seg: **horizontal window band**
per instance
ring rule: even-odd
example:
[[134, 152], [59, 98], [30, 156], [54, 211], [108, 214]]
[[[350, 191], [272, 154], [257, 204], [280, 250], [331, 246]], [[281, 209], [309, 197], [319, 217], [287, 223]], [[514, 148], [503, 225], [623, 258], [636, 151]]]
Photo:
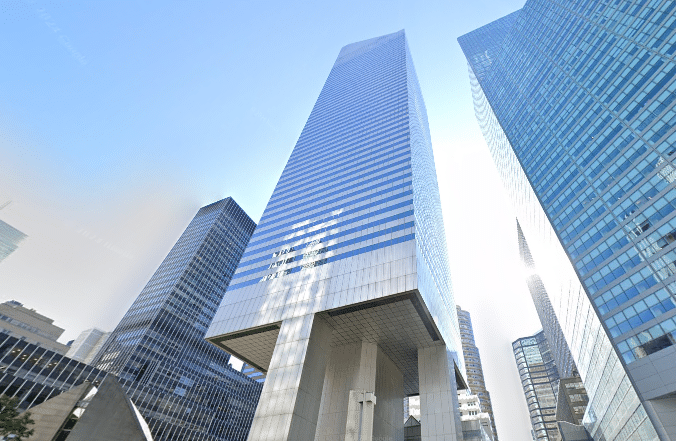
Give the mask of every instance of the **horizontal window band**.
[[[384, 189], [357, 199], [346, 202], [342, 205], [326, 209], [317, 213], [313, 214], [311, 218], [315, 218], [348, 207], [353, 206], [358, 203], [373, 199], [388, 193], [405, 188], [412, 185], [411, 181], [407, 181], [400, 184], [390, 187]], [[309, 220], [307, 219], [298, 219], [282, 224], [274, 224], [260, 230], [256, 230], [252, 238], [257, 237], [256, 233], [271, 232], [268, 230], [279, 230]], [[359, 207], [351, 208], [343, 213], [339, 213], [332, 217], [347, 215], [367, 208], [371, 206], [379, 205], [390, 200], [396, 199], [395, 195], [363, 205]], [[399, 178], [394, 178], [380, 185], [388, 185], [394, 182], [407, 179], [411, 177], [411, 172]], [[329, 219], [321, 219], [310, 223], [316, 225], [327, 221]], [[254, 253], [252, 252], [245, 252], [242, 258], [246, 257]], [[316, 209], [316, 207], [312, 207], [309, 211]]]
[[[408, 235], [393, 239], [388, 241], [382, 242], [354, 250], [335, 256], [327, 257], [325, 263], [329, 263], [351, 257], [373, 251], [415, 239], [415, 233], [413, 233]], [[255, 278], [249, 281], [229, 286], [228, 292], [236, 290], [259, 283], [262, 279]], [[286, 275], [302, 271], [301, 270], [303, 267], [300, 266], [284, 271]]]
[[279, 200], [285, 192], [300, 188], [314, 182], [320, 182], [330, 176], [330, 172], [343, 173], [350, 170], [356, 164], [365, 164], [370, 161], [391, 155], [405, 149], [410, 149], [409, 136], [406, 134], [395, 139], [391, 139], [375, 144], [367, 146], [360, 146], [352, 152], [346, 154], [342, 154], [334, 163], [327, 163], [322, 162], [318, 167], [313, 167], [306, 173], [300, 173], [298, 177], [292, 180], [288, 185], [276, 186], [268, 205]]
[[[294, 229], [285, 231], [262, 239], [249, 245], [251, 248], [257, 245], [268, 244], [267, 246], [249, 250], [248, 256], [259, 253], [263, 251], [280, 248], [287, 244], [309, 237], [314, 236], [323, 232], [340, 227], [403, 207], [413, 204], [411, 199], [394, 205], [385, 207], [376, 211], [363, 214], [354, 218], [346, 219], [340, 222], [326, 226], [317, 230], [309, 231], [301, 235], [280, 240], [274, 243], [270, 242], [281, 237], [288, 236], [299, 231], [305, 230], [317, 225], [331, 221], [326, 219], [308, 224]], [[412, 190], [406, 191], [377, 202], [377, 205], [407, 196], [412, 194]], [[341, 217], [369, 208], [373, 204], [369, 204], [341, 214]], [[239, 267], [245, 266], [249, 264], [247, 261], [240, 262]]]
[[[368, 118], [372, 115], [389, 115], [394, 113], [391, 108], [404, 107], [408, 97], [406, 84], [399, 78], [393, 78], [394, 83], [399, 81], [404, 83], [388, 91], [369, 93], [374, 87], [369, 87], [365, 90], [351, 89], [350, 94], [346, 94], [341, 91], [334, 95], [338, 100], [332, 99], [329, 107], [322, 108], [323, 97], [328, 99], [328, 95], [321, 96], [316, 103], [300, 136], [297, 145], [299, 149], [297, 155], [302, 157], [317, 141], [326, 139], [327, 125], [331, 128], [342, 129], [338, 133], [349, 132], [354, 126], [354, 122], [358, 123]], [[326, 140], [336, 140], [335, 135]]]
[[[275, 222], [297, 216], [330, 204], [346, 200], [352, 197], [363, 194], [368, 191], [376, 190], [381, 187], [406, 178], [411, 175], [411, 164], [407, 158], [407, 165], [378, 175], [347, 188], [331, 193], [338, 196], [343, 191], [357, 188], [366, 184], [380, 180], [392, 175], [404, 172], [402, 176], [395, 177], [384, 182], [378, 183], [370, 187], [356, 190], [348, 194], [335, 197], [329, 201], [324, 198], [328, 195], [315, 198], [313, 201], [307, 201], [308, 203], [313, 202], [319, 202], [317, 205], [296, 211], [283, 216], [267, 220], [261, 219], [260, 224]], [[344, 205], [347, 205], [371, 197], [367, 195], [361, 198], [349, 201]], [[299, 208], [306, 204], [298, 204], [293, 208]]]
[[[344, 141], [349, 137], [359, 133], [367, 133], [385, 124], [397, 123], [406, 118], [407, 114], [405, 103], [407, 102], [406, 93], [396, 96], [387, 96], [374, 107], [370, 108], [371, 112], [361, 112], [357, 116], [346, 118], [339, 118], [341, 123], [335, 124], [335, 115], [330, 115], [332, 120], [330, 126], [331, 132], [327, 134], [326, 127], [320, 124], [319, 128], [315, 127], [316, 131], [314, 135], [309, 131], [301, 133], [296, 145], [297, 151], [295, 161], [302, 161], [304, 157], [312, 156], [311, 152], [318, 144], [322, 144], [326, 147], [331, 147]], [[347, 115], [353, 115], [348, 110]], [[316, 126], [318, 121], [314, 121]]]
[[[361, 220], [365, 219], [412, 205], [413, 200], [407, 200], [397, 204], [383, 208], [374, 212], [369, 212], [354, 218], [347, 219], [340, 223], [329, 225], [323, 228], [309, 232], [301, 236], [291, 238], [251, 251], [251, 254], [257, 254], [264, 251], [279, 250], [288, 245], [300, 239], [316, 236], [317, 234], [357, 222]], [[241, 262], [238, 268], [242, 268], [254, 263], [270, 259], [271, 255], [267, 254], [248, 261]], [[412, 190], [408, 191], [387, 199], [399, 199], [403, 197], [412, 195]], [[363, 206], [353, 211], [357, 212], [369, 208]], [[289, 232], [284, 232], [275, 237], [284, 236], [290, 234]], [[375, 205], [381, 205], [384, 201], [378, 201]], [[307, 227], [302, 227], [299, 229], [304, 229]], [[346, 215], [351, 213], [344, 213]], [[323, 223], [323, 221], [317, 223]]]
[[[414, 222], [408, 222], [408, 223], [365, 235], [343, 242], [326, 246], [323, 252], [331, 251], [363, 241], [371, 239], [382, 235], [391, 233], [403, 229], [414, 226]], [[372, 222], [368, 225], [356, 227], [339, 233], [321, 238], [323, 241], [327, 241], [358, 232], [368, 228], [372, 228], [381, 224], [394, 221], [414, 214], [412, 210], [406, 212], [377, 221]], [[270, 265], [266, 265], [252, 269], [239, 273], [232, 278], [232, 280], [269, 269]], [[303, 260], [305, 254], [301, 254], [293, 257], [291, 261], [298, 261]], [[298, 249], [304, 248], [306, 244], [302, 244]], [[268, 260], [272, 257], [267, 257]], [[318, 244], [323, 242], [318, 242]]]
[[[398, 157], [404, 157], [404, 159], [386, 165], [374, 170], [366, 171], [359, 175], [351, 176], [349, 180], [340, 182], [333, 182], [327, 187], [318, 189], [310, 193], [300, 195], [288, 200], [283, 200], [276, 204], [273, 212], [268, 213], [267, 216], [273, 216], [281, 211], [287, 211], [290, 204], [297, 204], [300, 200], [304, 204], [310, 204], [322, 199], [329, 197], [360, 186], [379, 178], [383, 178], [383, 174], [366, 180], [359, 181], [359, 180], [396, 166], [410, 162], [410, 154], [407, 152], [396, 156], [381, 163], [385, 163]], [[326, 194], [320, 196], [316, 196], [317, 194], [329, 191], [336, 187], [351, 183], [356, 181], [356, 183], [338, 189]], [[355, 170], [356, 173], [364, 170]], [[373, 164], [377, 166], [382, 164]], [[391, 174], [391, 171], [386, 174]]]
[[326, 155], [331, 154], [331, 150], [335, 150], [337, 154], [342, 154], [348, 149], [353, 149], [362, 146], [366, 143], [382, 141], [386, 142], [390, 139], [404, 135], [408, 136], [409, 132], [409, 127], [408, 122], [398, 126], [392, 127], [398, 130], [384, 133], [375, 133], [368, 137], [364, 137], [358, 140], [353, 141], [348, 144], [339, 144], [314, 152], [310, 159], [294, 165], [290, 158], [285, 168], [285, 171], [290, 170], [286, 173], [283, 172], [277, 185], [288, 185], [287, 180], [291, 178], [286, 175], [294, 174], [307, 168], [311, 168], [314, 164], [332, 158]]
[[[337, 166], [342, 166], [347, 165], [348, 167], [356, 161], [375, 153], [385, 151], [389, 148], [398, 147], [401, 143], [408, 142], [410, 134], [406, 133], [395, 138], [390, 138], [374, 144], [360, 144], [350, 150], [342, 150], [331, 156], [323, 157], [318, 166], [308, 167], [304, 167], [299, 170], [295, 168], [287, 173], [294, 175], [287, 178], [285, 183], [279, 182], [275, 188], [271, 200], [275, 197], [275, 193], [285, 190], [289, 186], [294, 185], [316, 175], [322, 173], [328, 169], [333, 169]], [[308, 168], [314, 172], [310, 174], [303, 174]], [[326, 161], [337, 161], [326, 165]], [[375, 151], [372, 150], [383, 147]]]
[[[319, 192], [324, 191], [339, 185], [343, 185], [348, 182], [345, 178], [349, 178], [354, 181], [362, 176], [357, 174], [359, 174], [375, 167], [406, 156], [410, 156], [410, 151], [408, 143], [402, 143], [396, 150], [392, 150], [392, 146], [385, 147], [376, 155], [372, 156], [365, 160], [361, 158], [350, 159], [349, 163], [341, 170], [337, 170], [333, 168], [328, 169], [319, 174], [314, 180], [306, 180], [297, 185], [279, 193], [275, 198], [269, 201], [266, 211], [292, 202], [302, 194], [302, 197], [308, 197]], [[359, 163], [359, 159], [362, 159], [363, 166], [355, 169], [354, 164]], [[328, 187], [319, 188], [328, 184], [332, 185]], [[309, 189], [314, 191], [311, 193], [307, 193]], [[363, 156], [368, 156], [373, 153], [370, 153]], [[306, 179], [311, 178], [308, 175]]]
[[[321, 233], [350, 225], [354, 223], [392, 211], [413, 205], [413, 200], [411, 199], [394, 205], [380, 209], [380, 210], [363, 214], [334, 224], [328, 225], [326, 227], [311, 231], [301, 235], [282, 240], [252, 251], [258, 253], [265, 251], [282, 249], [294, 242], [316, 236]], [[399, 219], [400, 214], [383, 219], [379, 219], [369, 223], [368, 226], [355, 227], [358, 229], [363, 229], [378, 225], [389, 220]], [[238, 267], [244, 267], [251, 264], [253, 261], [244, 261]], [[397, 197], [410, 196], [413, 192], [410, 190]], [[279, 234], [286, 237], [290, 232], [286, 232]], [[328, 237], [323, 237], [322, 240], [328, 240]], [[355, 232], [353, 228], [347, 231]], [[300, 247], [305, 247], [305, 244], [301, 244]], [[261, 256], [268, 258], [271, 256]], [[341, 235], [346, 233], [340, 232]], [[335, 235], [331, 235], [333, 238]]]

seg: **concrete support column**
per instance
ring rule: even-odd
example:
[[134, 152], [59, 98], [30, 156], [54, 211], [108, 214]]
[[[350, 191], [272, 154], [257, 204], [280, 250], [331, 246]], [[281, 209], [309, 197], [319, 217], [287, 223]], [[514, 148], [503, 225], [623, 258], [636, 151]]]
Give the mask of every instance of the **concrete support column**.
[[375, 407], [373, 437], [374, 441], [404, 441], [403, 423], [403, 414], [404, 384], [403, 375], [389, 357], [379, 348], [378, 350], [375, 394], [377, 398], [377, 404]]
[[392, 362], [375, 343], [365, 342], [356, 342], [332, 348], [329, 364], [327, 368], [321, 407], [315, 441], [380, 440], [403, 441], [403, 375]]
[[376, 398], [373, 393], [360, 390], [351, 390], [349, 393], [349, 398], [346, 427], [345, 432], [345, 441], [373, 441], [374, 411], [376, 403]]
[[462, 430], [459, 420], [456, 379], [453, 362], [445, 345], [422, 348], [418, 349], [419, 390], [420, 394], [422, 441], [458, 441], [463, 439]]
[[332, 328], [324, 321], [312, 313], [304, 316], [286, 319], [282, 323], [264, 385], [249, 435], [248, 441], [314, 441], [325, 374], [330, 348]]
[[378, 349], [376, 344], [367, 342], [358, 342], [332, 348], [329, 364], [327, 368], [318, 426], [316, 441], [343, 441], [349, 438], [347, 433], [359, 433], [361, 414], [361, 404], [351, 398], [351, 391], [355, 392], [355, 397], [361, 392], [374, 392], [376, 387], [376, 368]]
[[666, 397], [653, 399], [644, 401], [644, 407], [646, 412], [656, 429], [662, 441], [676, 440], [676, 396], [668, 396]]

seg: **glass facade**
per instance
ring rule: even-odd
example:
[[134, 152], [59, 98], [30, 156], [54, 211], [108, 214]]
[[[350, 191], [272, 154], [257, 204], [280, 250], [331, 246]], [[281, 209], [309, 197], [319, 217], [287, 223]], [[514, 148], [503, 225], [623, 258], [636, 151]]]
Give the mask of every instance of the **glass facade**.
[[[427, 285], [420, 291], [430, 309], [439, 310], [440, 330], [456, 350], [454, 357], [462, 367], [456, 315], [452, 292], [436, 175], [425, 107], [404, 33], [404, 31], [346, 46], [339, 55], [273, 193], [256, 230], [243, 256], [226, 295], [224, 311], [216, 315], [210, 334], [216, 335], [230, 331], [224, 324], [253, 297], [258, 297], [266, 290], [276, 290], [278, 285], [291, 286], [304, 283], [322, 271], [319, 266], [338, 267], [342, 260], [381, 250], [388, 253], [388, 248], [401, 244], [400, 248], [414, 246], [425, 277], [418, 281]], [[282, 313], [283, 305], [275, 305], [271, 314]], [[413, 281], [404, 281], [405, 287], [414, 288]]]
[[[459, 424], [456, 393], [449, 384], [456, 381], [454, 369], [465, 372], [451, 283], [434, 160], [425, 107], [404, 31], [348, 45], [341, 50], [287, 163], [208, 332], [208, 339], [268, 375], [262, 395], [271, 402], [278, 396], [305, 396], [312, 386], [288, 386], [301, 384], [306, 363], [317, 363], [313, 369], [326, 369], [327, 387], [334, 387], [328, 378], [345, 372], [318, 358], [307, 361], [303, 354], [313, 352], [304, 330], [324, 319], [333, 330], [329, 339], [334, 349], [352, 344], [375, 344], [403, 376], [404, 394], [396, 388], [380, 392], [375, 410], [373, 436], [399, 436], [403, 396], [425, 394], [428, 386], [419, 383], [418, 351], [422, 348], [441, 349], [428, 364], [432, 370], [440, 362], [449, 376], [448, 404], [437, 408]], [[285, 414], [274, 413], [287, 422], [288, 432], [267, 434], [271, 414], [262, 397], [252, 431], [254, 439], [291, 439], [297, 424], [302, 424], [304, 436], [317, 425], [322, 441], [343, 436], [327, 430], [346, 430], [323, 404], [321, 384], [309, 394], [320, 415], [306, 414], [300, 419], [292, 401]], [[333, 391], [347, 401], [348, 391]], [[288, 380], [289, 375], [300, 375], [296, 380]]]
[[540, 332], [531, 337], [520, 338], [512, 344], [513, 350], [532, 424], [534, 437], [538, 441], [555, 441], [559, 439], [556, 418], [557, 398], [559, 375], [557, 368], [544, 332]]
[[458, 320], [466, 371], [466, 380], [472, 394], [477, 395], [480, 402], [481, 412], [489, 413], [492, 427], [493, 441], [498, 441], [498, 437], [496, 427], [491, 401], [490, 394], [486, 387], [481, 360], [478, 348], [475, 343], [471, 317], [470, 313], [457, 306]]
[[246, 439], [262, 385], [228, 365], [230, 356], [204, 340], [205, 333], [256, 225], [230, 197], [200, 209], [111, 335], [93, 363], [99, 368], [115, 374], [148, 423], [156, 441], [182, 439], [211, 441]]
[[0, 220], [0, 262], [1, 262], [18, 248], [19, 243], [24, 240], [27, 236], [19, 230]]
[[[476, 115], [513, 204], [552, 306], [590, 397], [583, 424], [595, 439], [634, 440], [673, 439], [673, 426], [664, 423], [676, 417], [676, 376], [673, 365], [676, 324], [676, 295], [671, 231], [676, 222], [673, 156], [676, 137], [675, 79], [676, 23], [673, 1], [610, 2], [530, 0], [523, 9], [458, 38], [468, 61]], [[658, 412], [651, 400], [660, 400]]]
[[19, 398], [18, 409], [24, 411], [87, 381], [98, 387], [106, 376], [106, 372], [70, 358], [66, 357], [62, 354], [33, 343], [29, 343], [23, 338], [18, 338], [0, 330], [0, 394]]
[[541, 278], [537, 273], [537, 269], [521, 227], [517, 220], [517, 232], [520, 256], [522, 261], [527, 271], [527, 275], [526, 282], [533, 301], [541, 324], [559, 373], [562, 378], [571, 377], [578, 374], [571, 352], [548, 295]]

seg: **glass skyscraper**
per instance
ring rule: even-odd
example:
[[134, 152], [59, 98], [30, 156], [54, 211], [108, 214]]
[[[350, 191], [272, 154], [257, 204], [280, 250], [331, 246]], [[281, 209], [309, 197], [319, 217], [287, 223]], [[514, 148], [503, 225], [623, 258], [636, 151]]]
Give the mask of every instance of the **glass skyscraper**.
[[498, 441], [497, 433], [490, 394], [486, 387], [482, 364], [480, 354], [477, 346], [476, 346], [470, 313], [457, 306], [457, 311], [461, 341], [465, 363], [467, 383], [472, 393], [479, 397], [482, 412], [489, 413], [492, 427], [493, 441]]
[[674, 230], [676, 226], [676, 193], [673, 164], [676, 136], [675, 28], [674, 1], [648, 0], [642, 2], [573, 0], [566, 2], [531, 0], [520, 10], [458, 38], [470, 67], [470, 77], [477, 118], [512, 201], [544, 287], [590, 398], [583, 424], [595, 440], [676, 440], [676, 319]]
[[559, 433], [556, 420], [557, 397], [559, 373], [543, 330], [534, 335], [518, 339], [512, 345], [515, 358], [530, 416], [534, 438], [538, 441], [557, 441]]
[[337, 59], [289, 159], [208, 332], [208, 339], [267, 375], [249, 440], [344, 440], [361, 433], [362, 439], [403, 439], [403, 397], [421, 395], [422, 436], [461, 437], [457, 400], [457, 382], [463, 383], [464, 368], [450, 276], [434, 161], [425, 107], [404, 31], [344, 46]]
[[19, 244], [27, 237], [25, 234], [1, 220], [0, 221], [0, 262], [1, 262], [17, 249]]
[[537, 269], [521, 227], [517, 220], [517, 229], [519, 252], [522, 262], [527, 270], [526, 282], [539, 318], [545, 336], [559, 373], [562, 378], [565, 378], [577, 375], [577, 369], [575, 366], [571, 352], [560, 325], [553, 307], [541, 278], [537, 273]]
[[148, 423], [156, 441], [186, 439], [198, 441], [242, 440], [246, 439], [262, 385], [228, 365], [230, 356], [204, 340], [205, 333], [256, 225], [232, 198], [227, 198], [200, 209], [106, 342], [93, 363], [100, 369], [114, 373]]

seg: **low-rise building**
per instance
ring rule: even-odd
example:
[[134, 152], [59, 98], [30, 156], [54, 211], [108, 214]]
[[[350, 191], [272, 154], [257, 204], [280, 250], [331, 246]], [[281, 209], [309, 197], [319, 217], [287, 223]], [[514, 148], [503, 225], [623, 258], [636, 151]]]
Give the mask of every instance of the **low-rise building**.
[[0, 304], [0, 330], [4, 331], [13, 336], [24, 339], [28, 342], [42, 346], [63, 355], [69, 350], [68, 346], [57, 341], [65, 330], [53, 324], [53, 320], [36, 312], [35, 310], [24, 307], [23, 304], [15, 300], [11, 300]]
[[19, 410], [25, 410], [42, 403], [51, 398], [86, 382], [98, 387], [108, 373], [64, 356], [63, 354], [4, 331], [0, 330], [0, 394], [19, 398], [18, 406]]
[[495, 436], [492, 429], [493, 426], [491, 416], [489, 413], [482, 410], [481, 402], [479, 396], [475, 394], [469, 389], [458, 391], [458, 396], [460, 415], [461, 422], [462, 422], [464, 441], [495, 441]]

